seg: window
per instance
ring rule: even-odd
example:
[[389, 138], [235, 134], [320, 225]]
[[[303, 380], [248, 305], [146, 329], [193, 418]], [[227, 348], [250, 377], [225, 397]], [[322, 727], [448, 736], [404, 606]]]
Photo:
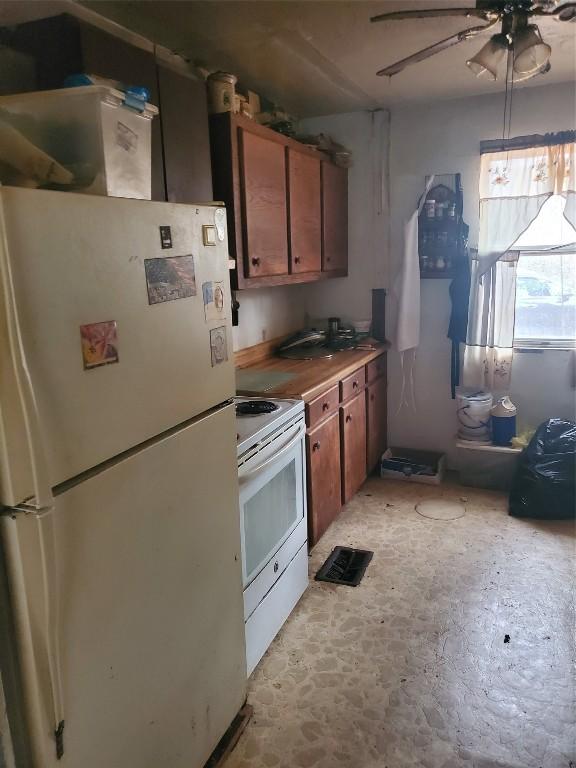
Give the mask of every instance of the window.
[[563, 215], [565, 200], [561, 195], [553, 195], [543, 206], [537, 218], [516, 242], [512, 249], [520, 252], [517, 268], [514, 344], [520, 347], [561, 347], [574, 346], [576, 338], [576, 232]]

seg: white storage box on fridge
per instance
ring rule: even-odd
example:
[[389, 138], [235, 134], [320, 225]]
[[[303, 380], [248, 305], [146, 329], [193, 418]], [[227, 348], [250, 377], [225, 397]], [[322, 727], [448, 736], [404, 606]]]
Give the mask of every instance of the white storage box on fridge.
[[0, 98], [0, 133], [2, 140], [0, 150], [0, 182], [15, 186], [55, 186], [60, 189], [99, 195], [143, 199], [151, 199], [151, 121], [159, 110], [147, 103], [141, 113], [124, 105], [124, 93], [106, 86], [86, 86], [56, 90], [18, 94]]

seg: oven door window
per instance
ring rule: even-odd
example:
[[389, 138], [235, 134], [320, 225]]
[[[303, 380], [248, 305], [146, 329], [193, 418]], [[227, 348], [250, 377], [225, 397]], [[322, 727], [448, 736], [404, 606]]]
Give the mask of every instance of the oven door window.
[[258, 574], [304, 517], [302, 451], [300, 446], [285, 462], [278, 462], [273, 471], [268, 470], [256, 489], [252, 483], [253, 492], [248, 488], [241, 501], [244, 579], [245, 586]]

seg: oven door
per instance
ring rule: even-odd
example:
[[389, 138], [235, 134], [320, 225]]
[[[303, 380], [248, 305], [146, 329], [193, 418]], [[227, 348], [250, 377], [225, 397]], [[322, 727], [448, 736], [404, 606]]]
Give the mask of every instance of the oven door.
[[279, 431], [263, 441], [261, 445], [251, 451], [245, 461], [240, 456], [239, 469], [243, 580], [244, 588], [248, 586], [266, 565], [299, 524], [306, 517], [304, 440], [305, 423], [303, 417], [287, 428]]

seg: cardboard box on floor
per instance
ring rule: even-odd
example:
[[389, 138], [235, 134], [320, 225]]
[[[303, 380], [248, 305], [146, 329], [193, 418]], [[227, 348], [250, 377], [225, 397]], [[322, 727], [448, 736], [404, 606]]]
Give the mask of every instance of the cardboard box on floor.
[[[443, 481], [446, 465], [446, 459], [445, 454], [437, 452], [392, 447], [387, 449], [382, 457], [381, 464], [381, 477], [432, 485], [439, 485]], [[388, 463], [391, 459], [405, 459], [410, 462], [428, 466], [432, 468], [433, 474], [417, 474], [411, 473], [390, 467]]]

